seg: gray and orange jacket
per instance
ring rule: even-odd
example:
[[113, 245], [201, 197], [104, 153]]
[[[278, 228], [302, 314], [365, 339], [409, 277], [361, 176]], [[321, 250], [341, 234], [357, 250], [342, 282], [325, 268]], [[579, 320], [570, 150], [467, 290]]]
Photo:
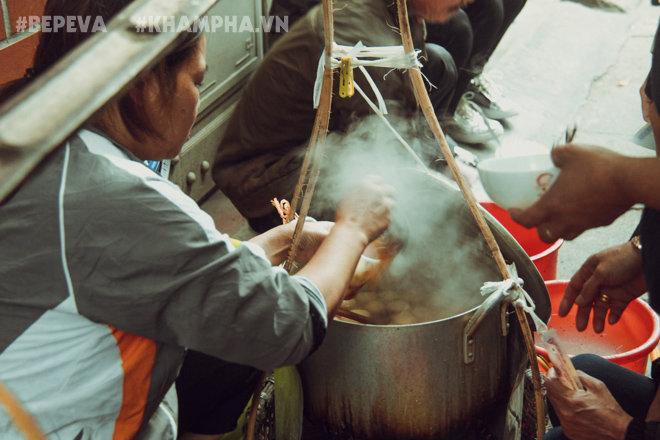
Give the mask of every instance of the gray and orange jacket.
[[[175, 186], [152, 171], [134, 157], [98, 133], [82, 130], [38, 168], [14, 195], [0, 205], [0, 380], [14, 393], [52, 439], [131, 439], [142, 429], [177, 376], [186, 348], [264, 370], [301, 361], [317, 344], [327, 325], [327, 309], [322, 295], [310, 281], [271, 267], [261, 248], [246, 243], [236, 249], [228, 237], [216, 230], [213, 220]], [[0, 411], [0, 438], [20, 438], [4, 412]]]

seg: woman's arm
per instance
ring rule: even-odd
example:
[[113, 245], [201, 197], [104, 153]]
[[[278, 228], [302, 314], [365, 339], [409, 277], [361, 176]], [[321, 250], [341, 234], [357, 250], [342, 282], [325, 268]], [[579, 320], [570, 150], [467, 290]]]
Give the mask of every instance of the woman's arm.
[[[370, 178], [354, 190], [341, 203], [337, 213], [337, 223], [323, 222], [307, 222], [302, 239], [302, 248], [299, 255], [300, 261], [307, 264], [297, 273], [313, 282], [323, 294], [331, 317], [343, 299], [356, 268], [358, 261], [368, 244], [379, 236], [389, 224], [389, 212], [393, 202], [391, 198], [392, 189], [378, 178]], [[249, 241], [264, 249], [265, 253], [273, 265], [278, 265], [286, 259], [291, 243], [295, 223], [290, 223], [273, 229]]]
[[616, 178], [626, 199], [632, 204], [641, 203], [652, 209], [660, 210], [660, 159], [656, 157], [650, 158], [634, 158], [622, 156], [619, 169], [615, 171]]
[[337, 223], [328, 236], [323, 242], [318, 251], [304, 268], [297, 274], [307, 278], [314, 282], [324, 296], [330, 317], [332, 317], [341, 303], [354, 273], [360, 257], [370, 240], [357, 226], [349, 223]]
[[[288, 256], [291, 245], [296, 222], [295, 221], [285, 225], [281, 225], [272, 229], [249, 240], [249, 242], [260, 246], [264, 251], [267, 257], [275, 267], [282, 264]], [[297, 256], [297, 263], [306, 264], [316, 252], [323, 241], [328, 235], [335, 223], [323, 221], [318, 222], [314, 221], [307, 221], [304, 228], [301, 240], [301, 248]]]
[[[375, 195], [354, 192], [348, 207], [341, 208], [333, 237], [318, 253], [310, 267], [293, 277], [280, 268], [274, 268], [261, 247], [248, 243], [235, 249], [228, 237], [218, 232], [212, 219], [191, 200], [165, 181], [127, 179], [112, 186], [92, 200], [85, 193], [67, 198], [66, 227], [70, 238], [66, 249], [77, 311], [92, 321], [111, 325], [123, 331], [174, 346], [190, 348], [225, 360], [266, 370], [300, 362], [321, 342], [327, 322], [327, 308], [334, 308], [353, 269], [345, 261], [357, 261], [363, 242], [358, 237], [375, 238], [388, 226], [390, 203], [376, 183]], [[80, 187], [99, 187], [96, 183], [83, 181]], [[349, 234], [339, 232], [352, 229], [346, 225], [352, 225], [360, 231]], [[366, 213], [364, 206], [378, 207]], [[361, 189], [369, 192], [374, 187], [370, 185]], [[86, 216], [69, 215], [85, 211]], [[327, 307], [324, 296], [330, 301]]]
[[[306, 222], [301, 250], [298, 260], [306, 265], [297, 274], [311, 280], [324, 295], [330, 317], [334, 314], [336, 308], [340, 304], [347, 289], [360, 257], [369, 243], [367, 236], [358, 226], [349, 222], [341, 222], [336, 225], [330, 222]], [[275, 267], [284, 262], [291, 247], [293, 231], [295, 223], [290, 223], [272, 229], [248, 241], [262, 248], [267, 257]]]
[[351, 190], [350, 194], [343, 199], [337, 210], [335, 226], [317, 252], [299, 274], [315, 283], [324, 296], [330, 316], [332, 316], [341, 303], [350, 283], [361, 255], [369, 243], [378, 238], [390, 224], [390, 212], [393, 205], [393, 188], [386, 184], [381, 178], [369, 177], [359, 186]]

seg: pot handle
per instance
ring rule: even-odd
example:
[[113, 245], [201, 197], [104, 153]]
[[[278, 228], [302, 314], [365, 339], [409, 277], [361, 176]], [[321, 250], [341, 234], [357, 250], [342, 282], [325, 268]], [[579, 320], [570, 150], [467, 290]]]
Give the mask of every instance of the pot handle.
[[500, 307], [500, 317], [502, 336], [508, 336], [509, 325], [507, 314], [510, 303], [510, 297], [503, 294], [492, 294], [485, 300], [472, 316], [465, 326], [463, 334], [463, 343], [464, 363], [469, 364], [473, 363], [475, 359], [475, 348], [474, 336], [486, 316], [496, 307]]

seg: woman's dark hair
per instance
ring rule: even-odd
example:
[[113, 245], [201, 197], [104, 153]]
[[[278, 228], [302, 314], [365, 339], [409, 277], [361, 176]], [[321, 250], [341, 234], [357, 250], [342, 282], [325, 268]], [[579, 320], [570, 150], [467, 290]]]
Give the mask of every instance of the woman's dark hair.
[[[3, 89], [0, 95], [0, 102], [12, 95], [22, 88], [34, 78], [45, 72], [68, 53], [90, 37], [92, 32], [42, 32], [34, 59], [33, 68], [29, 69], [24, 78], [13, 82]], [[89, 17], [92, 24], [100, 17], [106, 25], [122, 10], [132, 2], [132, 0], [48, 0], [45, 7], [44, 16], [76, 16]], [[175, 80], [177, 69], [194, 54], [197, 49], [201, 32], [194, 32], [190, 31], [182, 34], [178, 43], [173, 50], [160, 61], [152, 70], [160, 83], [161, 89], [172, 92], [163, 95], [169, 97], [174, 94]], [[125, 94], [118, 99], [119, 112], [124, 123], [133, 136], [140, 139], [147, 134], [154, 134], [153, 123], [147, 117], [141, 102], [137, 102], [129, 94]], [[144, 87], [144, 82], [138, 81], [134, 87]], [[198, 25], [192, 29], [199, 29]]]

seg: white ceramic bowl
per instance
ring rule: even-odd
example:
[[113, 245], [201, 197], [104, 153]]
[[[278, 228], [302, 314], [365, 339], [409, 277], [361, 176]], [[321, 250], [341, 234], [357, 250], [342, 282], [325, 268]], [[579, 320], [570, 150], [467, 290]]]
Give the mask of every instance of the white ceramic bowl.
[[484, 160], [477, 165], [482, 184], [489, 197], [497, 204], [506, 209], [517, 208], [524, 209], [536, 202], [540, 197], [552, 184], [558, 175], [560, 170], [554, 166], [550, 154], [545, 154], [509, 157], [492, 158]]

